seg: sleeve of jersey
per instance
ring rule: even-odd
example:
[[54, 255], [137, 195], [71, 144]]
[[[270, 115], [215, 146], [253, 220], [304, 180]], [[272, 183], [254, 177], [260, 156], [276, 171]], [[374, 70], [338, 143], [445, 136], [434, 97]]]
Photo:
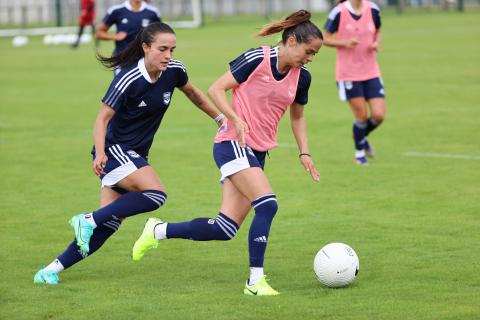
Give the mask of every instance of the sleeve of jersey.
[[176, 71], [175, 73], [176, 79], [177, 77], [176, 87], [182, 87], [187, 84], [188, 80], [189, 80], [186, 68], [183, 64], [183, 63], [177, 60], [171, 60], [169, 64], [169, 68], [174, 68], [172, 69]]
[[372, 16], [375, 26], [377, 30], [380, 29], [381, 25], [381, 20], [380, 11], [378, 10], [372, 9]]
[[230, 67], [230, 71], [235, 79], [239, 84], [245, 82], [251, 74], [261, 62], [263, 59], [263, 48], [252, 48], [247, 51], [229, 63]]
[[296, 96], [295, 98], [295, 102], [302, 105], [306, 105], [308, 102], [308, 93], [311, 82], [311, 77], [310, 72], [303, 68], [302, 67], [301, 71], [298, 84]]
[[116, 111], [120, 108], [123, 103], [125, 99], [126, 88], [122, 88], [121, 84], [119, 81], [121, 78], [117, 76], [112, 82], [109, 87], [106, 94], [105, 95], [102, 100], [102, 102], [110, 107]]
[[116, 17], [115, 11], [111, 11], [109, 10], [103, 19], [102, 22], [106, 25], [110, 27], [111, 26], [115, 23], [115, 15]]
[[324, 31], [331, 33], [336, 33], [338, 30], [340, 18], [340, 9], [337, 5], [329, 13], [327, 21], [324, 26]]

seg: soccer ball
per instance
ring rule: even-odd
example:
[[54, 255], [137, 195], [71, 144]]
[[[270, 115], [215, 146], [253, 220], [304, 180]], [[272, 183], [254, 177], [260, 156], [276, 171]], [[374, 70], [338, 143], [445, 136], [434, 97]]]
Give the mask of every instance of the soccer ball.
[[342, 243], [330, 243], [321, 248], [316, 255], [314, 261], [314, 270], [317, 277], [320, 282], [325, 285], [332, 288], [344, 287], [352, 283], [359, 271], [359, 260], [357, 255], [351, 247]]

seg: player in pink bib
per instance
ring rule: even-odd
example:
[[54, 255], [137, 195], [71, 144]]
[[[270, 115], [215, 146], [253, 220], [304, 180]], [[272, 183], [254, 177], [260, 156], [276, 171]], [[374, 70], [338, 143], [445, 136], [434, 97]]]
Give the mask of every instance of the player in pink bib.
[[384, 89], [379, 67], [376, 58], [380, 45], [380, 10], [376, 4], [368, 0], [350, 0], [342, 1], [330, 11], [325, 27], [325, 45], [337, 48], [336, 71], [336, 79], [341, 101], [347, 99], [355, 119], [353, 127], [353, 136], [355, 147], [355, 162], [360, 165], [368, 165], [366, 155], [373, 158], [374, 152], [367, 138], [370, 132], [377, 128], [383, 122], [385, 115], [385, 100]]
[[[306, 122], [304, 116], [304, 106], [307, 102], [311, 76], [304, 66], [311, 61], [322, 45], [323, 36], [319, 29], [310, 21], [311, 14], [304, 10], [300, 10], [279, 21], [266, 26], [257, 35], [262, 37], [282, 32], [282, 40], [279, 46], [271, 48], [265, 46], [249, 50], [230, 63], [230, 69], [209, 88], [209, 95], [223, 115], [215, 120], [222, 124], [216, 136], [213, 150], [214, 158], [221, 173], [223, 185], [223, 195], [219, 213], [216, 218], [198, 218], [190, 221], [177, 223], [166, 223], [156, 219], [149, 219], [143, 233], [134, 246], [133, 255], [134, 259], [139, 259], [151, 248], [155, 247], [160, 239], [178, 238], [200, 241], [232, 239], [252, 207], [255, 213], [249, 232], [248, 242], [249, 246], [250, 274], [243, 292], [248, 295], [266, 296], [279, 294], [267, 282], [264, 274], [263, 263], [272, 221], [278, 209], [277, 200], [263, 169], [267, 152], [277, 146], [276, 139], [279, 122], [289, 106], [292, 129], [300, 152], [300, 162], [314, 181], [319, 181], [319, 174], [311, 158], [307, 138]], [[227, 93], [232, 90], [232, 103], [228, 102]]]

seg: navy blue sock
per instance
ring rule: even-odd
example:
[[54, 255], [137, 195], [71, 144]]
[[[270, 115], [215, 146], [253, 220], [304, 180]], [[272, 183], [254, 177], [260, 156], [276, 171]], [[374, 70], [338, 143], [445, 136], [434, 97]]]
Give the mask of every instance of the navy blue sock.
[[119, 219], [124, 218], [138, 214], [155, 210], [162, 206], [165, 202], [167, 197], [166, 193], [156, 190], [146, 190], [141, 192], [130, 192], [126, 193], [113, 202], [106, 206], [93, 212], [93, 218], [96, 224], [100, 225], [113, 219]]
[[219, 213], [216, 219], [204, 218], [198, 218], [187, 222], [173, 223], [168, 223], [167, 225], [166, 232], [167, 238], [177, 238], [188, 239], [198, 241], [221, 240], [229, 240], [234, 237], [239, 228], [236, 222], [223, 214]]
[[353, 136], [356, 150], [363, 150], [365, 146], [365, 141], [366, 133], [367, 123], [360, 123], [355, 121], [353, 127]]
[[368, 136], [371, 131], [375, 130], [378, 126], [378, 125], [372, 118], [368, 118], [367, 123], [365, 135]]
[[272, 221], [278, 209], [277, 201], [274, 194], [268, 194], [258, 198], [252, 202], [252, 206], [255, 210], [255, 214], [249, 232], [249, 247], [250, 267], [263, 267], [265, 253], [270, 229]]
[[74, 240], [61, 255], [57, 258], [62, 264], [65, 269], [70, 267], [88, 256], [92, 254], [100, 248], [111, 235], [112, 235], [119, 229], [121, 222], [120, 220], [112, 220], [108, 221], [94, 229], [92, 237], [90, 239], [90, 252], [87, 254], [83, 253], [77, 245], [75, 238]]

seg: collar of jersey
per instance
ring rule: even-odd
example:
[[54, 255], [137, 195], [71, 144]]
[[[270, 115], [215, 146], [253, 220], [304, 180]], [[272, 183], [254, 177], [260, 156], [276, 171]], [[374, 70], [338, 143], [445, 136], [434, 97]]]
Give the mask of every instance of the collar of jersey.
[[[137, 66], [145, 80], [150, 83], [154, 83], [153, 82], [151, 78], [146, 69], [144, 58], [142, 58], [138, 61]], [[162, 73], [162, 71], [159, 76], [159, 78], [161, 77]]]
[[[124, 2], [125, 7], [128, 9], [128, 10], [133, 12], [132, 6], [130, 4], [128, 0]], [[145, 8], [146, 4], [143, 0], [140, 8], [138, 12], [143, 11]]]

